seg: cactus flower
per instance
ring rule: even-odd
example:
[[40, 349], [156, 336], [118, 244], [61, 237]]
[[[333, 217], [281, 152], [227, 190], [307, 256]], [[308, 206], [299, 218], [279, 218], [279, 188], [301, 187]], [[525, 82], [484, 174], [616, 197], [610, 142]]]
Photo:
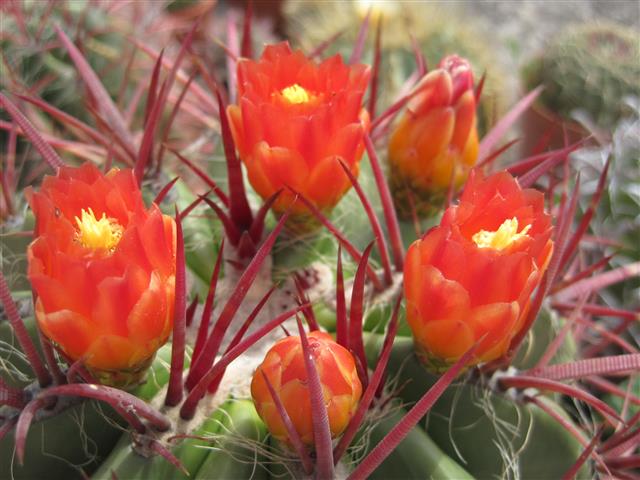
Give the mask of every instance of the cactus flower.
[[401, 214], [406, 217], [410, 214], [408, 199], [410, 192], [414, 195], [414, 205], [419, 213], [427, 213], [435, 203], [438, 208], [452, 181], [455, 186], [462, 186], [470, 170], [476, 163], [479, 146], [476, 125], [476, 103], [473, 74], [468, 61], [455, 55], [443, 58], [437, 69], [427, 74], [415, 88], [415, 94], [409, 102], [406, 111], [391, 133], [388, 149], [388, 156], [390, 168], [390, 183]]
[[28, 275], [37, 298], [35, 312], [41, 332], [71, 361], [80, 359], [103, 382], [121, 386], [137, 379], [146, 369], [158, 348], [166, 342], [172, 328], [175, 290], [176, 228], [173, 218], [162, 214], [155, 204], [146, 210], [132, 170], [112, 170], [104, 175], [92, 164], [87, 163], [78, 168], [62, 167], [55, 176], [46, 176], [39, 191], [28, 189], [27, 196], [36, 220], [34, 239], [28, 249]]
[[551, 237], [552, 227], [549, 215], [544, 212], [544, 199], [542, 193], [532, 189], [522, 190], [517, 181], [508, 172], [500, 172], [486, 178], [476, 171], [472, 171], [458, 205], [449, 207], [445, 212], [440, 224], [411, 245], [407, 254], [404, 271], [404, 285], [408, 322], [412, 330], [418, 354], [431, 370], [444, 370], [481, 338], [475, 362], [486, 362], [498, 358], [506, 352], [512, 339], [521, 328], [529, 308], [531, 294], [539, 284], [550, 258], [553, 248]]
[[[232, 105], [227, 109], [233, 135], [239, 154], [247, 169], [249, 180], [255, 190], [265, 199], [281, 189], [285, 189], [273, 206], [275, 214], [282, 213], [291, 203], [293, 195], [286, 187], [290, 187], [305, 196], [322, 211], [329, 212], [352, 185], [337, 159], [342, 159], [356, 176], [364, 148], [363, 137], [369, 126], [369, 114], [361, 107], [363, 95], [368, 85], [370, 70], [366, 65], [345, 65], [338, 54], [317, 64], [299, 51], [292, 51], [287, 42], [276, 44], [267, 46], [259, 60], [240, 59], [237, 69], [238, 89], [238, 105]], [[300, 221], [310, 213], [299, 201], [293, 208], [294, 221]]]
[[[304, 444], [314, 443], [310, 394], [307, 384], [307, 377], [301, 341], [298, 336], [288, 336], [275, 344], [268, 352], [264, 360], [254, 374], [251, 386], [251, 391], [254, 403], [259, 414], [274, 437], [286, 443], [288, 439], [287, 431], [265, 381], [264, 376], [268, 378]], [[355, 361], [351, 353], [332, 339], [330, 335], [315, 330], [308, 335], [309, 345], [322, 387], [332, 438], [337, 437], [344, 431], [357, 408], [362, 392], [362, 387], [356, 371]]]

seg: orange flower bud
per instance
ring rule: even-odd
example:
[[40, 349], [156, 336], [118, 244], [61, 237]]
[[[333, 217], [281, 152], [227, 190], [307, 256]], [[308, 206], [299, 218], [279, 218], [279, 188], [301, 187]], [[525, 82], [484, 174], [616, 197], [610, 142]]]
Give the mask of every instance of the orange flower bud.
[[[304, 443], [310, 444], [314, 443], [310, 394], [307, 384], [307, 377], [301, 341], [298, 336], [289, 336], [279, 341], [270, 349], [265, 358], [254, 374], [251, 386], [251, 392], [257, 411], [274, 437], [285, 442], [289, 441], [287, 431], [266, 383], [263, 374], [267, 377], [277, 394], [293, 425]], [[324, 399], [327, 410], [332, 438], [339, 436], [346, 428], [357, 408], [362, 392], [362, 387], [357, 374], [354, 358], [349, 351], [335, 342], [327, 333], [315, 331], [308, 334], [309, 345], [322, 387]]]
[[505, 353], [512, 339], [522, 327], [529, 308], [531, 294], [538, 285], [547, 266], [553, 249], [551, 237], [552, 227], [549, 215], [544, 212], [544, 194], [532, 189], [522, 190], [516, 180], [507, 172], [500, 172], [484, 179], [479, 172], [472, 171], [458, 205], [447, 208], [440, 224], [411, 245], [407, 254], [404, 271], [404, 285], [408, 323], [412, 330], [418, 353], [429, 368], [436, 370], [445, 369], [484, 336], [477, 351], [477, 362], [492, 361]]
[[390, 170], [390, 182], [400, 213], [404, 216], [410, 216], [410, 194], [418, 213], [427, 213], [434, 204], [439, 207], [452, 181], [455, 187], [462, 185], [476, 162], [479, 148], [476, 124], [476, 103], [471, 66], [466, 60], [452, 54], [441, 61], [438, 68], [427, 74], [415, 88], [416, 93], [409, 102], [407, 109], [390, 136], [388, 151]]
[[28, 188], [27, 196], [36, 219], [34, 238], [28, 249], [28, 275], [37, 297], [35, 308], [40, 329], [71, 361], [82, 359], [87, 367], [104, 382], [121, 386], [137, 379], [152, 359], [157, 349], [165, 343], [172, 329], [175, 286], [176, 227], [172, 218], [162, 214], [155, 204], [146, 210], [132, 170], [112, 170], [104, 176], [93, 164], [87, 163], [78, 168], [62, 167], [56, 176], [46, 176], [38, 193]]
[[[339, 54], [318, 64], [305, 57], [301, 51], [292, 51], [287, 42], [278, 44], [267, 46], [258, 61], [241, 59], [237, 66], [238, 89], [238, 105], [231, 105], [227, 110], [234, 139], [240, 156], [248, 171], [248, 177], [254, 189], [265, 199], [281, 189], [285, 189], [273, 206], [274, 213], [283, 213], [291, 203], [293, 195], [286, 187], [290, 187], [305, 196], [321, 210], [328, 213], [352, 185], [337, 159], [344, 161], [356, 176], [359, 170], [359, 162], [364, 149], [363, 136], [369, 125], [369, 114], [361, 106], [364, 92], [367, 88], [370, 70], [366, 65], [345, 66]], [[301, 217], [310, 216], [308, 210], [299, 201], [294, 207], [293, 214]]]

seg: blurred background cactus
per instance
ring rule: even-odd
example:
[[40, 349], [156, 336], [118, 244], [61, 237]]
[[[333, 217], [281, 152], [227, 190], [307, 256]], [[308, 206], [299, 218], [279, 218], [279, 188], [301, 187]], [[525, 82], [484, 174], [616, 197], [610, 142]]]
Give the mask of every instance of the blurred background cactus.
[[[309, 51], [335, 35], [339, 35], [328, 47], [327, 54], [340, 53], [347, 58], [357, 37], [360, 24], [370, 8], [372, 29], [380, 18], [383, 24], [382, 45], [382, 59], [380, 83], [380, 104], [387, 107], [397, 95], [407, 79], [416, 69], [415, 53], [412, 44], [412, 37], [418, 51], [424, 55], [428, 69], [435, 68], [439, 61], [447, 55], [455, 53], [468, 59], [475, 69], [474, 74], [479, 80], [486, 72], [486, 79], [478, 115], [478, 125], [480, 133], [485, 133], [505, 111], [513, 97], [506, 85], [508, 81], [505, 77], [509, 75], [496, 60], [496, 51], [489, 34], [457, 5], [432, 2], [390, 1], [367, 1], [339, 2], [313, 0], [288, 2], [285, 6], [285, 17], [287, 21], [287, 32], [292, 41]], [[364, 57], [368, 64], [372, 62], [372, 49], [368, 49]]]
[[600, 129], [610, 130], [630, 111], [623, 99], [627, 96], [640, 96], [640, 43], [637, 31], [619, 24], [592, 22], [570, 26], [552, 39], [541, 54], [524, 68], [524, 79], [527, 90], [541, 84], [545, 86], [540, 101], [550, 111], [567, 120], [576, 120], [576, 113], [596, 125]]
[[[573, 157], [585, 180], [581, 206], [584, 212], [588, 209], [589, 203], [588, 197], [596, 191], [598, 181], [596, 172], [600, 170], [608, 158], [611, 158], [609, 181], [597, 210], [593, 230], [596, 237], [590, 252], [601, 251], [608, 255], [614, 254], [609, 263], [616, 268], [632, 262], [640, 261], [640, 183], [640, 101], [639, 97], [626, 97], [620, 108], [629, 114], [616, 123], [610, 140], [600, 145], [582, 149], [576, 152]], [[640, 282], [629, 280], [610, 290], [606, 301], [615, 306], [628, 305], [636, 307], [640, 306]]]

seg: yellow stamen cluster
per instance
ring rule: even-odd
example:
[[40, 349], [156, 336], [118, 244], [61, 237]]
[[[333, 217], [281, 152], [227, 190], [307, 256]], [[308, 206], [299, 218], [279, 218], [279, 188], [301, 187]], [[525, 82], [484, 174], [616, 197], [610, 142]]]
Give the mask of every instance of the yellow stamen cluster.
[[527, 236], [527, 232], [531, 229], [531, 225], [524, 227], [522, 231], [518, 234], [518, 221], [516, 217], [505, 220], [499, 228], [495, 231], [490, 231], [482, 230], [473, 235], [472, 239], [479, 248], [492, 248], [498, 250], [506, 249], [514, 243]]
[[295, 104], [300, 104], [309, 102], [310, 98], [311, 98], [308, 92], [302, 87], [297, 83], [285, 88], [281, 91], [281, 95], [290, 103]]
[[76, 216], [75, 219], [78, 227], [77, 238], [80, 243], [85, 247], [94, 250], [101, 250], [112, 251], [118, 244], [122, 236], [123, 228], [116, 220], [109, 218], [103, 213], [100, 219], [98, 220], [90, 207], [88, 210], [82, 209], [80, 218]]

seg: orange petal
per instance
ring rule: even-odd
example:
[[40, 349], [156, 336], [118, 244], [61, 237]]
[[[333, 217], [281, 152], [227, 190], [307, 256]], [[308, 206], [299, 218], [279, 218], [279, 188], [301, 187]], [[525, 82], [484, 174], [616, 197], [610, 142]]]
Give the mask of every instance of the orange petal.
[[419, 322], [418, 316], [418, 306], [421, 293], [421, 286], [422, 282], [420, 276], [422, 272], [421, 256], [420, 252], [421, 240], [416, 240], [409, 248], [406, 255], [404, 267], [404, 289], [407, 306], [407, 316], [411, 319], [410, 322]]
[[283, 385], [279, 392], [280, 397], [283, 404], [303, 442], [309, 444], [313, 444], [313, 431], [310, 396], [307, 385], [297, 380], [293, 380]]
[[439, 320], [430, 322], [425, 325], [421, 336], [415, 337], [419, 344], [437, 358], [446, 361], [454, 360], [460, 357], [474, 345], [475, 339], [472, 329], [461, 320]]
[[[356, 369], [353, 355], [343, 347], [332, 341], [330, 350], [336, 362], [337, 372], [330, 375], [339, 376], [335, 373], [338, 373], [344, 381], [349, 393], [354, 393], [360, 385], [360, 382], [357, 378], [357, 371], [356, 374], [356, 382], [353, 381], [353, 375]], [[333, 392], [337, 392], [336, 389], [323, 380], [323, 381]]]
[[67, 271], [67, 276], [60, 275], [59, 277], [50, 276], [48, 271], [43, 274], [30, 274], [29, 278], [33, 288], [41, 301], [46, 312], [54, 312], [60, 310], [70, 310], [85, 315], [89, 315], [92, 307], [92, 298], [87, 293], [92, 286], [86, 282], [86, 275], [79, 274], [81, 269], [77, 265]]
[[149, 273], [131, 264], [122, 277], [107, 277], [97, 285], [97, 296], [94, 300], [92, 319], [96, 328], [101, 332], [127, 337], [128, 333], [127, 319], [133, 307], [148, 288], [150, 279]]
[[283, 41], [275, 44], [270, 44], [266, 45], [262, 54], [261, 59], [272, 61], [277, 61], [281, 57], [287, 57], [293, 53], [287, 41]]
[[350, 371], [347, 375], [342, 374], [341, 368], [337, 363], [329, 348], [325, 347], [320, 357], [316, 361], [316, 365], [320, 374], [320, 379], [322, 384], [328, 391], [330, 395], [351, 395], [353, 388], [350, 381], [351, 379]]
[[36, 303], [36, 316], [38, 324], [44, 335], [58, 345], [72, 360], [76, 360], [84, 356], [94, 339], [96, 333], [91, 323], [83, 316], [75, 312], [68, 310], [62, 310], [54, 312], [46, 313], [40, 299]]
[[283, 362], [282, 369], [281, 384], [285, 385], [290, 382], [294, 381], [298, 381], [306, 383], [307, 379], [307, 375], [306, 366], [303, 355], [301, 353], [301, 346], [295, 346]]
[[467, 321], [469, 326], [474, 331], [476, 340], [483, 338], [478, 351], [478, 355], [484, 361], [490, 361], [505, 353], [502, 348], [507, 347], [510, 341], [517, 332], [515, 328], [519, 317], [520, 309], [517, 302], [509, 303], [496, 303], [485, 305], [472, 309]]
[[268, 145], [264, 142], [257, 145], [252, 155], [248, 157], [246, 162], [248, 177], [249, 181], [256, 192], [264, 199], [268, 198], [277, 190], [265, 172], [264, 167], [264, 163], [262, 160], [261, 152], [268, 148]]
[[[175, 270], [175, 253], [173, 228], [171, 233], [171, 237], [167, 238], [168, 228], [175, 221], [170, 217], [163, 215], [157, 206], [152, 205], [149, 210], [149, 214], [145, 221], [138, 226], [138, 230], [142, 244], [144, 245], [146, 257], [153, 269], [158, 269], [164, 277], [174, 274]], [[138, 260], [134, 258], [128, 261], [135, 262]]]
[[427, 74], [414, 88], [414, 92], [419, 91], [408, 103], [408, 110], [421, 117], [425, 112], [438, 107], [444, 107], [450, 105], [453, 92], [451, 78], [447, 72], [441, 69], [437, 69]]
[[246, 143], [245, 138], [241, 109], [236, 105], [230, 105], [227, 109], [227, 115], [234, 142], [241, 158], [243, 159], [249, 154], [251, 146]]
[[114, 335], [103, 335], [94, 340], [86, 353], [86, 365], [92, 368], [103, 370], [123, 370], [132, 368], [136, 366], [153, 354], [155, 350], [148, 351], [148, 349], [136, 345], [132, 341], [125, 337]]
[[480, 270], [474, 271], [474, 279], [470, 281], [468, 288], [473, 306], [490, 303], [503, 302], [510, 302], [518, 299], [533, 269], [533, 264], [531, 258], [523, 252], [513, 254], [495, 255], [491, 252], [486, 253], [495, 257], [490, 261], [486, 267]]
[[476, 118], [476, 106], [474, 92], [471, 90], [463, 94], [455, 105], [455, 128], [451, 140], [451, 145], [461, 154], [464, 149], [472, 129], [475, 128]]
[[444, 278], [441, 272], [431, 265], [422, 266], [419, 306], [419, 312], [423, 323], [428, 323], [434, 320], [447, 319], [464, 319], [468, 311], [470, 303], [469, 298], [469, 294], [463, 286], [457, 282]]
[[289, 186], [297, 190], [303, 190], [306, 183], [309, 172], [305, 161], [301, 155], [297, 152], [283, 148], [277, 147], [270, 147], [263, 142], [258, 145], [254, 151], [255, 161], [261, 163], [262, 170], [270, 180], [270, 182], [276, 189], [285, 188]]
[[261, 418], [264, 420], [268, 427], [270, 433], [278, 440], [286, 442], [288, 438], [288, 433], [281, 416], [278, 410], [273, 402], [266, 402], [261, 404], [257, 410]]
[[140, 297], [131, 310], [127, 319], [127, 327], [129, 334], [129, 338], [134, 342], [141, 344], [155, 340], [162, 344], [166, 341], [168, 334], [168, 324], [172, 323], [173, 319], [168, 316], [168, 301], [173, 299], [173, 295], [168, 299], [164, 283], [157, 272], [153, 272], [147, 289]]
[[346, 428], [353, 414], [352, 410], [353, 406], [353, 398], [349, 395], [337, 395], [331, 397], [327, 406], [327, 410], [332, 437], [335, 437], [341, 434]]
[[337, 132], [336, 136], [325, 143], [322, 155], [324, 157], [331, 155], [337, 155], [342, 157], [349, 166], [360, 159], [355, 156], [363, 139], [363, 127], [361, 123], [354, 123], [344, 127]]
[[459, 183], [463, 183], [468, 174], [467, 170], [473, 167], [476, 163], [478, 159], [479, 149], [479, 145], [477, 129], [474, 124], [467, 138], [467, 142], [465, 145], [462, 156], [462, 164], [461, 175], [465, 175], [462, 179], [458, 179]]
[[279, 391], [281, 387], [281, 358], [271, 350], [266, 356], [263, 362], [258, 368], [252, 379], [251, 390], [252, 396], [258, 403], [271, 401], [271, 396], [264, 380], [263, 375], [258, 371], [261, 371], [265, 374], [276, 391]]
[[303, 191], [304, 195], [322, 210], [333, 208], [348, 189], [351, 184], [342, 167], [339, 162], [340, 157], [333, 156], [325, 158], [319, 162], [311, 172], [306, 182], [305, 188]]
[[454, 111], [450, 108], [439, 108], [430, 111], [418, 117], [407, 115], [402, 124], [393, 133], [390, 139], [389, 148], [390, 161], [399, 167], [405, 175], [423, 182], [427, 182], [432, 166], [433, 161], [446, 149], [450, 141], [454, 126]]

